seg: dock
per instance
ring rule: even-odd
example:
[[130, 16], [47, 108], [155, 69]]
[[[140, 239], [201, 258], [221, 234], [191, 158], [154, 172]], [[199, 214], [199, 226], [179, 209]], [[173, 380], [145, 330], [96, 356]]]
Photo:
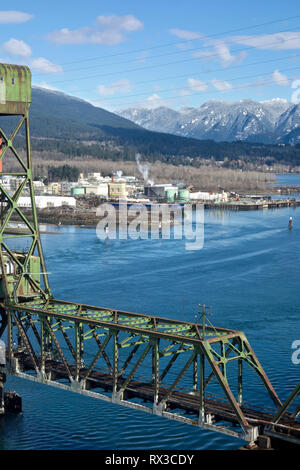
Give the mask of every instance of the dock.
[[271, 209], [275, 209], [289, 207], [298, 207], [300, 204], [300, 200], [293, 200], [289, 199], [281, 200], [270, 199], [272, 200], [260, 201], [242, 200], [238, 201], [218, 202], [219, 203], [211, 202], [205, 202], [204, 205], [205, 209], [223, 209], [235, 211], [246, 211], [250, 210]]

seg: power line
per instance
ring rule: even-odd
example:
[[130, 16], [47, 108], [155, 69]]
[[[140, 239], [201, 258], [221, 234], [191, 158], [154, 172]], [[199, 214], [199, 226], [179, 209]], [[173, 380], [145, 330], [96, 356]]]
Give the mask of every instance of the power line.
[[[226, 88], [222, 89], [217, 89], [208, 91], [204, 91], [192, 93], [192, 96], [200, 96], [219, 93], [224, 93], [229, 91], [241, 89], [254, 88], [263, 86], [274, 83], [274, 79], [258, 83], [248, 84], [242, 84], [235, 87]], [[238, 77], [226, 80], [233, 81], [256, 77], [259, 78], [265, 75], [269, 75], [270, 72], [258, 75], [257, 74], [248, 76]], [[169, 100], [173, 100], [178, 99], [178, 95], [174, 96], [170, 96], [163, 98], [158, 98], [153, 101], [157, 102]], [[120, 106], [134, 104], [141, 104], [141, 101], [129, 101], [131, 102], [120, 103]], [[286, 77], [282, 79], [276, 80], [276, 83], [284, 83], [288, 80], [292, 79]], [[281, 70], [284, 72], [300, 69], [300, 66], [296, 67]], [[163, 90], [166, 91], [172, 91], [177, 90], [176, 89]], [[103, 101], [106, 102], [110, 100], [104, 99]], [[187, 88], [189, 87], [183, 87], [177, 89]], [[146, 103], [146, 100], [143, 102]]]
[[[198, 92], [192, 94], [192, 96], [196, 96], [201, 95], [201, 96], [209, 94], [223, 93], [229, 91], [240, 89], [254, 88], [263, 86], [274, 83], [274, 80], [270, 80], [268, 81], [252, 84], [243, 84], [235, 87], [231, 87], [227, 89], [219, 89], [209, 91], [205, 91], [197, 93]], [[176, 96], [167, 97], [163, 98], [158, 98], [152, 101], [158, 102], [168, 100], [173, 100], [178, 99], [178, 98], [177, 94]], [[132, 104], [141, 104], [140, 100], [134, 102], [123, 102], [122, 105], [127, 104], [125, 105]], [[285, 83], [287, 79], [287, 77], [283, 79], [277, 80], [276, 83]], [[300, 66], [295, 68], [295, 69], [300, 68]], [[259, 78], [258, 74], [256, 76]], [[143, 101], [146, 102], [146, 100]]]
[[[82, 59], [74, 61], [57, 64], [60, 65], [65, 65], [90, 61], [120, 56], [157, 49], [174, 45], [183, 44], [188, 43], [194, 40], [197, 40], [197, 38], [194, 39], [190, 39], [179, 41], [161, 44], [156, 46], [154, 46], [147, 48], [143, 48], [137, 49], [130, 51], [112, 54], [104, 56], [100, 56], [89, 58]], [[283, 18], [279, 20], [275, 20], [254, 25], [235, 29], [224, 31], [226, 32], [212, 34], [212, 35], [205, 36], [205, 39], [209, 39], [227, 34], [235, 33], [236, 32], [243, 31], [260, 27], [270, 25], [287, 21], [300, 18], [300, 15]], [[198, 40], [204, 39], [199, 37]]]
[[[190, 48], [187, 50], [179, 50], [166, 53], [158, 55], [150, 56], [149, 59], [155, 59], [168, 56], [181, 54], [188, 53], [195, 51], [201, 51], [205, 49], [210, 49], [216, 45], [210, 43], [209, 45], [205, 45], [198, 47]], [[94, 65], [87, 67], [83, 67], [72, 69], [68, 69], [64, 72], [68, 73], [80, 70], [86, 70], [93, 69], [99, 67], [103, 67], [123, 64], [135, 62], [140, 61], [139, 57], [134, 59], [128, 60], [120, 62], [120, 61], [112, 63], [104, 64], [100, 64]], [[245, 51], [249, 50], [253, 48], [253, 46], [248, 46], [250, 47], [240, 49], [232, 50], [231, 53]], [[210, 58], [215, 56], [219, 56], [219, 53], [211, 53], [205, 55], [204, 59], [206, 58]], [[290, 31], [282, 30], [275, 33], [270, 33], [273, 35], [275, 34], [286, 33]], [[228, 45], [236, 42], [232, 39], [226, 42]], [[294, 31], [300, 28], [294, 28]], [[283, 42], [288, 40], [282, 40]], [[272, 43], [268, 45], [272, 45]]]
[[[113, 75], [118, 75], [124, 73], [132, 72], [166, 66], [171, 65], [198, 60], [208, 59], [208, 55], [204, 57], [189, 58], [183, 60], [166, 63], [153, 65], [132, 69], [121, 71], [113, 72], [109, 72], [104, 74], [90, 75], [85, 77], [81, 77], [77, 79], [81, 81], [86, 79], [103, 77]], [[71, 79], [60, 80], [51, 82], [55, 84], [59, 83], [74, 82], [74, 77]], [[246, 51], [253, 48], [253, 46], [249, 46], [249, 47], [231, 51], [233, 52], [241, 52]], [[283, 39], [282, 42], [289, 42], [299, 37], [297, 36], [287, 39]], [[268, 46], [270, 46], [274, 44], [278, 44], [276, 40], [275, 42], [265, 44]], [[216, 56], [220, 55], [217, 53], [209, 56], [209, 57]]]
[[[281, 57], [279, 58], [261, 61], [253, 62], [249, 64], [245, 64], [232, 66], [227, 68], [227, 71], [232, 70], [264, 64], [286, 60], [295, 58], [300, 57], [300, 54], [293, 54], [293, 55]], [[190, 76], [194, 73], [190, 73], [181, 75], [171, 76], [160, 79], [161, 80], [171, 79], [176, 78], [176, 79]], [[201, 72], [201, 74], [209, 74], [218, 72], [224, 70], [221, 68]], [[149, 80], [138, 82], [134, 85], [138, 85], [147, 83], [156, 82], [158, 79]], [[178, 87], [178, 88], [159, 90], [160, 93], [172, 90], [188, 88], [190, 87]], [[134, 94], [124, 97], [126, 98], [134, 96], [146, 95], [150, 92], [143, 92], [141, 93]], [[114, 100], [122, 98], [118, 96], [119, 97], [111, 97], [103, 100], [108, 101]], [[78, 92], [91, 91], [90, 87], [85, 89], [81, 89], [76, 91]], [[226, 80], [232, 81], [236, 81], [236, 78], [227, 78]], [[120, 85], [112, 85], [108, 88], [116, 88]], [[260, 76], [268, 75], [271, 71], [266, 73], [260, 74]], [[287, 70], [291, 70], [294, 68], [289, 68]], [[246, 79], [251, 77], [247, 76]], [[196, 72], [196, 75], [200, 73]], [[243, 77], [238, 78], [242, 79]]]
[[[277, 59], [272, 59], [268, 61], [255, 62], [255, 63], [248, 64], [244, 64], [242, 67], [247, 67], [255, 65], [259, 65], [268, 63], [273, 62], [277, 62], [281, 60], [286, 60], [291, 58], [300, 57], [300, 54], [296, 55], [294, 55]], [[173, 91], [187, 89], [191, 89], [190, 85], [185, 87], [182, 87], [170, 88], [162, 90], [159, 90], [159, 93], [163, 93], [169, 91]], [[255, 75], [243, 77], [226, 79], [226, 80], [233, 81], [240, 79], [251, 78], [259, 76], [256, 73]], [[146, 95], [149, 93], [147, 92], [143, 92], [134, 94], [131, 95], [127, 95], [126, 98], [128, 98], [136, 96]], [[201, 72], [204, 73], [214, 73], [219, 71], [223, 69], [215, 69], [217, 70]], [[283, 69], [283, 71], [288, 71], [300, 68], [300, 66], [298, 67], [294, 67], [286, 69]], [[108, 102], [109, 101], [117, 99], [120, 99], [119, 95], [118, 97], [114, 97], [108, 98]], [[269, 75], [270, 73], [271, 72], [266, 72], [268, 73], [259, 74], [260, 76]], [[235, 67], [234, 66], [230, 69], [239, 68], [241, 67]]]

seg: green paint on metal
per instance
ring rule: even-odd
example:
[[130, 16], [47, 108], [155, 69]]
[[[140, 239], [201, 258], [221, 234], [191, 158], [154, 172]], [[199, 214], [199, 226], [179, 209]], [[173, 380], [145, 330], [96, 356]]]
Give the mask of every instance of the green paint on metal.
[[28, 111], [31, 101], [31, 73], [29, 67], [10, 64], [0, 64], [0, 113], [5, 114], [24, 114]]
[[[31, 101], [31, 73], [29, 67], [14, 65], [0, 64], [0, 116], [20, 115], [18, 123], [10, 136], [6, 135], [2, 128], [0, 128], [0, 136], [2, 144], [0, 157], [1, 163], [7, 158], [11, 158], [24, 169], [24, 173], [20, 173], [20, 183], [14, 194], [10, 194], [0, 182], [1, 207], [0, 240], [0, 263], [1, 267], [0, 280], [0, 287], [1, 299], [7, 304], [37, 296], [47, 298], [51, 296], [40, 239], [37, 218], [31, 166], [30, 138], [28, 112]], [[19, 234], [14, 238], [28, 237], [29, 245], [27, 252], [20, 256], [10, 250], [5, 242], [10, 220], [15, 216], [25, 224], [24, 233]], [[31, 200], [32, 221], [31, 223], [18, 204], [19, 199], [25, 190], [29, 192]], [[20, 155], [15, 145], [15, 139], [23, 126], [26, 142], [26, 148], [25, 161]], [[1, 166], [1, 175], [6, 175]], [[6, 155], [9, 148], [11, 155]], [[41, 276], [35, 273], [43, 272]], [[15, 237], [8, 235], [10, 239]]]

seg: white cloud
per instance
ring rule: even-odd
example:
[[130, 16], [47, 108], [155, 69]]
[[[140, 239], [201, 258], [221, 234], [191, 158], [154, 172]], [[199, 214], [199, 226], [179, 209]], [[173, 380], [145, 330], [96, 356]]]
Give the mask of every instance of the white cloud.
[[235, 59], [233, 55], [231, 55], [229, 48], [224, 42], [217, 42], [215, 45], [215, 49], [224, 63], [228, 63], [230, 64]]
[[[19, 56], [19, 62], [22, 60], [24, 64], [29, 66], [32, 70], [42, 74], [54, 74], [61, 73], [63, 70], [61, 66], [52, 62], [45, 58], [41, 57], [33, 59], [29, 57], [32, 55], [32, 51], [29, 45], [22, 40], [12, 38], [3, 44], [2, 48], [5, 52], [11, 56]], [[10, 58], [5, 61], [10, 63]]]
[[91, 34], [90, 28], [82, 28], [75, 30], [72, 31], [67, 28], [64, 28], [58, 31], [55, 31], [47, 36], [47, 39], [51, 39], [50, 40], [55, 43], [66, 44], [78, 44], [86, 42], [92, 42], [92, 41], [87, 39], [88, 35]]
[[214, 87], [218, 90], [220, 91], [224, 91], [232, 89], [232, 85], [229, 82], [225, 81], [221, 81], [216, 79], [212, 79], [211, 82]]
[[187, 81], [188, 85], [189, 86], [187, 87], [193, 91], [205, 91], [208, 89], [208, 85], [206, 83], [199, 80], [193, 78], [189, 78]]
[[3, 47], [4, 51], [10, 55], [17, 56], [25, 57], [29, 57], [32, 53], [30, 46], [26, 44], [23, 40], [19, 40], [12, 38], [11, 39], [3, 44]]
[[192, 56], [197, 58], [204, 59], [220, 60], [221, 64], [226, 67], [232, 63], [237, 62], [241, 62], [247, 55], [247, 51], [241, 51], [239, 54], [235, 55], [232, 54], [227, 43], [231, 40], [231, 38], [219, 39], [214, 40], [207, 37], [201, 33], [178, 29], [171, 29], [170, 33], [178, 37], [187, 41], [187, 43], [182, 45], [179, 44], [178, 47], [182, 48], [187, 50], [192, 47], [193, 42], [188, 42], [194, 39], [203, 40], [200, 50], [192, 52]]
[[242, 51], [236, 55], [231, 54], [230, 50], [228, 46], [224, 40], [219, 40], [215, 41], [208, 41], [204, 44], [207, 46], [211, 46], [213, 49], [198, 51], [194, 52], [192, 56], [203, 59], [219, 60], [224, 68], [235, 62], [238, 63], [242, 61], [247, 55], [247, 51]]
[[61, 66], [57, 64], [55, 64], [48, 60], [42, 57], [38, 57], [40, 58], [33, 59], [30, 64], [31, 68], [36, 71], [40, 73], [47, 74], [53, 74], [60, 73], [63, 71]]
[[26, 13], [17, 11], [9, 10], [1, 10], [0, 13], [0, 24], [17, 24], [26, 22], [33, 18], [33, 15]]
[[203, 39], [204, 37], [204, 35], [199, 33], [186, 30], [178, 29], [175, 28], [170, 30], [170, 33], [182, 39], [188, 40], [199, 39]]
[[240, 44], [253, 47], [258, 49], [267, 50], [279, 50], [300, 49], [300, 32], [294, 32], [285, 32], [255, 36], [237, 36], [230, 38], [231, 41]]
[[279, 70], [275, 70], [272, 75], [272, 78], [274, 82], [278, 85], [283, 86], [288, 86], [290, 83], [286, 75], [282, 74]]
[[160, 94], [159, 96], [157, 93], [155, 93], [151, 95], [147, 98], [145, 99], [150, 102], [151, 102], [159, 100], [161, 100]]
[[223, 41], [217, 41], [215, 44], [215, 51], [222, 63], [225, 67], [229, 65], [234, 62], [239, 62], [243, 60], [246, 57], [247, 53], [246, 51], [241, 51], [240, 54], [239, 54], [235, 56], [231, 54], [228, 45]]
[[144, 100], [143, 100], [138, 103], [136, 103], [136, 107], [142, 107], [150, 109], [155, 108], [162, 106], [169, 106], [172, 100], [168, 99], [163, 99], [159, 94], [155, 93], [153, 93], [153, 94], [149, 96]]
[[182, 97], [189, 96], [192, 94], [192, 91], [188, 89], [182, 89], [178, 91], [179, 95], [180, 96]]
[[208, 85], [206, 83], [194, 78], [188, 78], [187, 82], [187, 86], [179, 91], [179, 95], [182, 96], [186, 96], [190, 95], [194, 92], [203, 92], [207, 90], [208, 89]]
[[108, 16], [97, 16], [97, 23], [102, 27], [106, 29], [113, 29], [129, 31], [134, 31], [142, 28], [143, 26], [142, 22], [136, 18], [132, 15], [119, 16], [115, 15]]
[[66, 28], [50, 33], [47, 37], [50, 41], [59, 44], [78, 44], [89, 43], [103, 45], [114, 45], [125, 41], [126, 37], [124, 33], [135, 31], [143, 28], [143, 23], [132, 15], [116, 16], [118, 15], [111, 15], [109, 16], [98, 16], [95, 26], [91, 27], [83, 27], [76, 30], [70, 30]]
[[117, 93], [126, 93], [132, 90], [133, 86], [127, 79], [122, 79], [116, 82], [115, 82], [110, 85], [99, 85], [97, 89], [98, 89], [98, 93], [102, 96], [108, 96], [113, 95]]

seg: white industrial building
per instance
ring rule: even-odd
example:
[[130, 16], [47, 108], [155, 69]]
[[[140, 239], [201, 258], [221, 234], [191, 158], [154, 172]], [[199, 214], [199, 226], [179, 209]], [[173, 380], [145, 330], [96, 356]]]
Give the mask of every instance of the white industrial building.
[[191, 192], [190, 195], [190, 200], [212, 201], [223, 202], [227, 202], [228, 198], [228, 194], [224, 191], [220, 193], [212, 192], [203, 192], [199, 191], [197, 192]]
[[0, 178], [1, 184], [6, 191], [9, 191], [10, 189], [11, 183], [11, 179], [12, 177], [8, 175], [1, 175]]
[[85, 186], [85, 194], [88, 195], [97, 195], [101, 196], [108, 197], [108, 184], [106, 183], [100, 183], [92, 185], [92, 184]]
[[[41, 195], [35, 197], [36, 207], [40, 209], [51, 207], [59, 207], [63, 206], [76, 207], [76, 200], [74, 197], [66, 196], [47, 196]], [[21, 196], [18, 200], [18, 207], [31, 208], [31, 198], [26, 196]]]
[[88, 180], [97, 181], [101, 181], [102, 177], [100, 172], [91, 172], [93, 173], [88, 173], [87, 178]]

